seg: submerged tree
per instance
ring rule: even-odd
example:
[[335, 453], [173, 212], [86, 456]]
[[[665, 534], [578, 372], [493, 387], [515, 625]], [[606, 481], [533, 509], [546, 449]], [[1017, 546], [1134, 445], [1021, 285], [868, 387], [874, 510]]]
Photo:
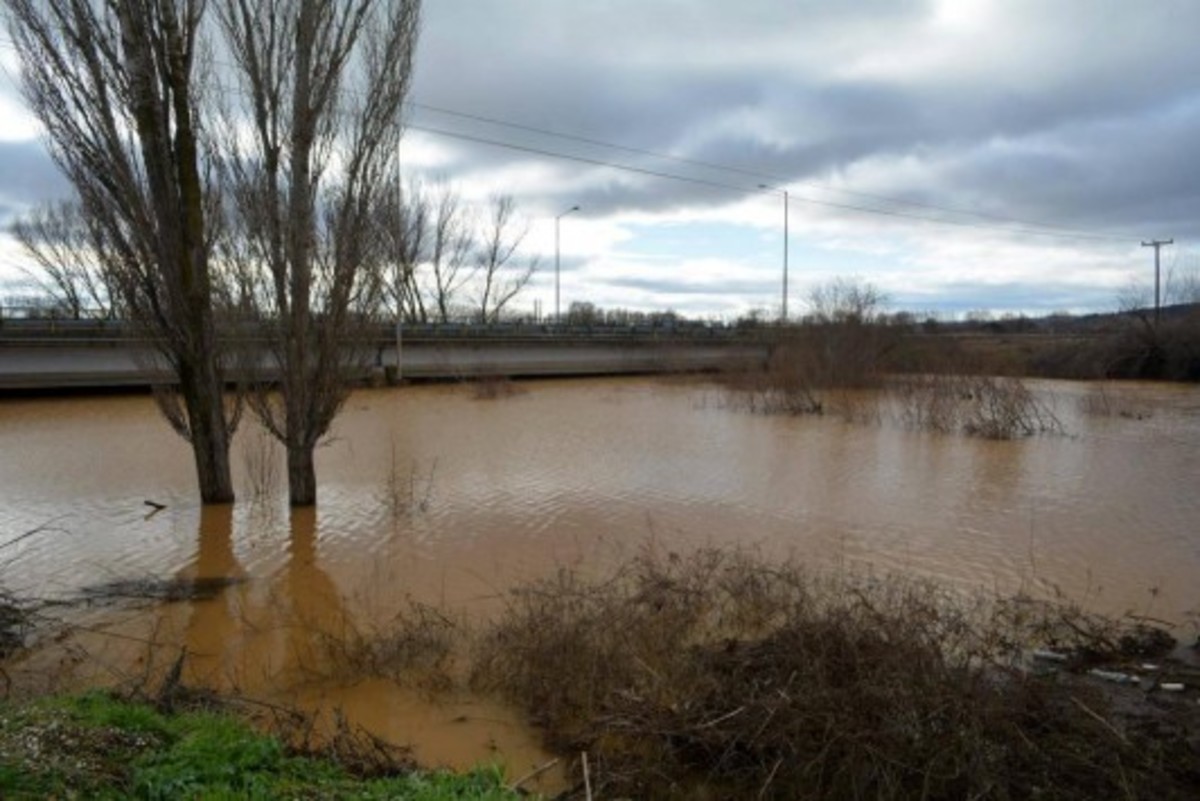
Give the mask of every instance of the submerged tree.
[[222, 366], [215, 326], [213, 277], [210, 265], [213, 237], [212, 220], [216, 195], [201, 139], [200, 101], [206, 87], [198, 74], [197, 56], [206, 0], [6, 0], [8, 26], [22, 65], [22, 89], [28, 105], [46, 129], [49, 152], [74, 186], [104, 269], [130, 318], [142, 325], [178, 381], [179, 393], [163, 407], [174, 428], [192, 444], [203, 502], [228, 502], [234, 498], [228, 451], [233, 424], [224, 401]]
[[278, 380], [252, 396], [252, 404], [266, 426], [286, 447], [290, 502], [296, 506], [311, 505], [316, 499], [314, 452], [348, 394], [350, 380], [360, 375], [367, 353], [363, 339], [380, 301], [382, 266], [395, 252], [379, 221], [395, 192], [404, 99], [408, 91], [418, 26], [419, 0], [216, 0], [221, 29], [240, 83], [226, 114], [228, 143], [222, 170], [234, 210], [226, 251], [243, 283], [242, 299], [252, 306], [268, 342]]

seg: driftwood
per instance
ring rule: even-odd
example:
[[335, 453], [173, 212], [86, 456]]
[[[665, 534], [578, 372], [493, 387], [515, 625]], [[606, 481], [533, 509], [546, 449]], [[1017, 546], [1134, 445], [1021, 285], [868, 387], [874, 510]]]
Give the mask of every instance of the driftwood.
[[82, 598], [89, 602], [113, 600], [153, 600], [166, 602], [211, 600], [219, 595], [224, 589], [246, 581], [245, 577], [208, 577], [204, 578], [186, 578], [156, 579], [152, 578], [124, 579], [86, 587], [81, 591]]

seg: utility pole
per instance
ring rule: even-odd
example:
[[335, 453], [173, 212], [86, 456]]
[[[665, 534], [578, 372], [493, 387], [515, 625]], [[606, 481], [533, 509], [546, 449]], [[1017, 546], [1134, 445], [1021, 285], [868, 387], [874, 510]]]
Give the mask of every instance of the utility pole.
[[1141, 243], [1143, 247], [1153, 247], [1155, 251], [1155, 324], [1159, 324], [1161, 301], [1160, 288], [1161, 284], [1160, 279], [1160, 252], [1162, 245], [1173, 245], [1173, 238], [1168, 240], [1153, 240]]
[[759, 188], [769, 191], [781, 192], [783, 196], [783, 268], [780, 323], [786, 324], [788, 320], [788, 272], [789, 250], [789, 191], [785, 188], [776, 187], [765, 184], [759, 184]]
[[783, 267], [782, 306], [782, 318], [785, 325], [788, 321], [788, 263], [789, 241], [789, 193], [787, 189], [783, 189], [784, 201], [784, 224]]

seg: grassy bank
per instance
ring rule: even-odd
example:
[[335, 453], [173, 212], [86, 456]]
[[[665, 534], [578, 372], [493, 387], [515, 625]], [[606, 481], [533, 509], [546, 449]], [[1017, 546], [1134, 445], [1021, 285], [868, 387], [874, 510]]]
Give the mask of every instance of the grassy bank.
[[191, 711], [169, 714], [144, 704], [96, 693], [81, 696], [45, 699], [21, 705], [0, 705], [0, 797], [7, 799], [135, 798], [140, 799], [396, 799], [496, 801], [520, 797], [504, 788], [499, 771], [482, 770], [464, 775], [415, 771], [401, 762], [367, 764], [332, 746], [316, 752], [299, 753], [276, 737], [260, 733], [239, 718], [216, 711]]

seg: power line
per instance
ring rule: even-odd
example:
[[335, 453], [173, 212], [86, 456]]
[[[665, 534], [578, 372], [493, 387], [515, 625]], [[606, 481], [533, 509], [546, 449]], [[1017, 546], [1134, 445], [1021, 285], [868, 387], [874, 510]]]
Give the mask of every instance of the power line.
[[[568, 154], [454, 131], [413, 124], [408, 124], [408, 128], [435, 135], [523, 152], [625, 171], [637, 174], [695, 184], [745, 194], [759, 194], [764, 190], [671, 173], [572, 154]], [[809, 204], [841, 210], [880, 215], [923, 222], [1026, 235], [1089, 240], [1131, 242], [1127, 238], [1108, 235], [1066, 231], [1019, 228], [986, 225], [969, 221], [932, 217], [890, 209], [882, 209], [818, 199], [790, 193], [790, 197]]]
[[894, 204], [911, 206], [1025, 226], [1042, 227], [1063, 232], [1076, 232], [1094, 236], [1106, 236], [1089, 232], [1063, 228], [1045, 223], [978, 211], [854, 190], [811, 181], [787, 181], [775, 174], [686, 157], [553, 130], [483, 115], [456, 110], [415, 101], [409, 101], [405, 104], [411, 108], [542, 135], [693, 166], [747, 176], [759, 180], [765, 179], [777, 184], [803, 185], [823, 191], [830, 191]]
[[[900, 210], [857, 205], [792, 194], [795, 199], [808, 204], [827, 208], [937, 224], [1014, 234], [1097, 241], [1131, 242], [1128, 238], [1110, 235], [1056, 228], [1048, 224], [1019, 220], [913, 201], [909, 201], [806, 182], [795, 182], [802, 185], [864, 197], [891, 203], [906, 203], [948, 213], [991, 218], [1033, 228], [990, 225], [970, 221], [928, 216]], [[696, 177], [683, 175], [574, 154], [564, 153], [472, 134], [409, 123], [408, 128], [439, 136], [521, 152], [623, 171], [644, 176], [677, 181], [745, 194], [757, 194], [764, 190]], [[457, 117], [578, 142], [756, 178], [766, 178], [779, 183], [788, 183], [771, 174], [641, 149], [576, 135], [558, 133], [550, 130], [407, 100], [407, 106]], [[16, 49], [12, 40], [0, 39], [0, 45]], [[224, 91], [243, 92], [242, 88], [220, 85]]]

